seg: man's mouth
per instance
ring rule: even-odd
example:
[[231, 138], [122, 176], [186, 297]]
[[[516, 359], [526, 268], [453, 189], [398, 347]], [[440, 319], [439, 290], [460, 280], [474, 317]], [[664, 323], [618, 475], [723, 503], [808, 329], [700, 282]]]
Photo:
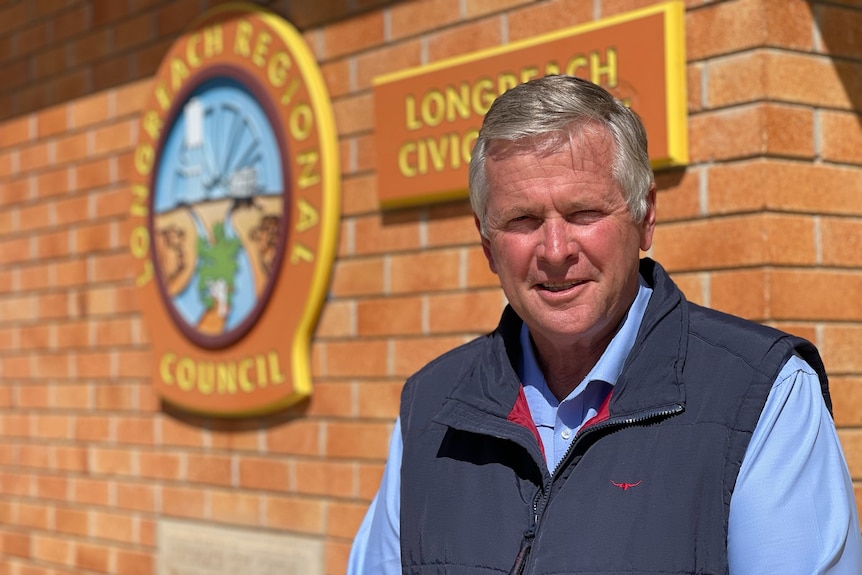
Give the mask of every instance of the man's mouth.
[[556, 292], [564, 291], [572, 288], [584, 282], [578, 281], [567, 281], [565, 282], [546, 282], [538, 284], [540, 288], [547, 291]]

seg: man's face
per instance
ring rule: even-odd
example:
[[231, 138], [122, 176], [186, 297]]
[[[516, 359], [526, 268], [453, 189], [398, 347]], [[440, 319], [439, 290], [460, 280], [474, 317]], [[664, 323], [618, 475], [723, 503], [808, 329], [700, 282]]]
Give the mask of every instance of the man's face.
[[539, 349], [606, 346], [637, 292], [640, 250], [650, 249], [655, 222], [654, 191], [650, 190], [648, 214], [641, 225], [633, 221], [620, 186], [612, 176], [613, 140], [606, 130], [596, 127], [587, 127], [556, 151], [537, 151], [522, 144], [495, 142], [490, 147], [485, 166], [489, 187], [486, 222], [488, 237], [481, 240], [492, 271], [499, 276], [503, 290], [513, 308], [528, 326]]

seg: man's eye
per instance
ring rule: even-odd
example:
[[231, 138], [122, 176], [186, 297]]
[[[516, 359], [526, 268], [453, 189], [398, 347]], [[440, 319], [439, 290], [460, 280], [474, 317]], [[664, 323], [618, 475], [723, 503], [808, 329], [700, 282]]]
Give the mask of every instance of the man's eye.
[[594, 222], [598, 220], [603, 216], [602, 212], [595, 210], [581, 210], [570, 215], [569, 220], [575, 223], [581, 223], [585, 224]]
[[511, 223], [519, 227], [525, 227], [534, 228], [540, 226], [542, 223], [542, 218], [527, 214], [525, 215], [521, 215], [516, 217], [511, 220]]
[[526, 232], [536, 229], [540, 225], [541, 220], [528, 214], [522, 214], [524, 215], [513, 216], [508, 219], [505, 227], [511, 231]]

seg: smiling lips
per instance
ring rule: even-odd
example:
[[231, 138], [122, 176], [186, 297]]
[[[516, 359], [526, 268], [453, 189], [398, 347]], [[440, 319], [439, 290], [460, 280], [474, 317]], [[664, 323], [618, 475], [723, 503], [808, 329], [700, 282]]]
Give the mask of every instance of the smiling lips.
[[556, 292], [564, 291], [572, 288], [578, 285], [585, 283], [585, 281], [568, 281], [566, 282], [546, 282], [537, 284], [539, 288], [547, 291]]

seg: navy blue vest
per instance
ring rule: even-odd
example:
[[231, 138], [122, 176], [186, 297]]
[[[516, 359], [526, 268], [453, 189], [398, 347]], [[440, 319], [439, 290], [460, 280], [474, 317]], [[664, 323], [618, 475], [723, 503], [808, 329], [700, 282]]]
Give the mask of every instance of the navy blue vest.
[[517, 413], [524, 408], [513, 360], [520, 355], [518, 336], [521, 320], [508, 308], [496, 330], [438, 358], [409, 379], [403, 392], [401, 414], [404, 445], [401, 484], [401, 545], [403, 573], [414, 575], [444, 575], [685, 574], [727, 574], [727, 528], [730, 500], [743, 456], [774, 380], [791, 353], [798, 353], [820, 373], [824, 400], [831, 409], [823, 365], [813, 345], [773, 329], [688, 303], [660, 266], [646, 258], [640, 272], [654, 290], [635, 343], [611, 397], [607, 419], [581, 430], [553, 478], [547, 470], [534, 430], [520, 422]]

